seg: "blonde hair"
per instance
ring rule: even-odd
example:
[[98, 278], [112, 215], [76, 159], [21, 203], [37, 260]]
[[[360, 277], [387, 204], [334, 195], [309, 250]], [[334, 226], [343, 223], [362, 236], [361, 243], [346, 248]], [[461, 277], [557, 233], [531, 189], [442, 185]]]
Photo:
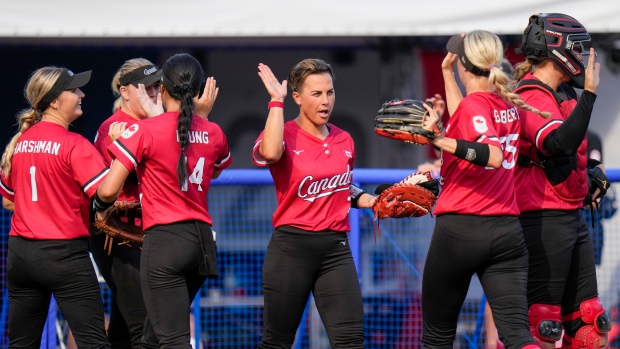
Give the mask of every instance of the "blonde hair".
[[29, 103], [30, 107], [19, 112], [16, 117], [19, 127], [18, 131], [7, 145], [1, 159], [1, 163], [2, 171], [5, 176], [9, 176], [11, 168], [11, 161], [17, 144], [22, 134], [29, 128], [41, 120], [43, 110], [38, 110], [37, 106], [43, 98], [51, 89], [62, 73], [62, 68], [54, 67], [44, 67], [35, 71], [30, 77], [24, 90], [24, 96]]
[[148, 65], [153, 65], [153, 63], [146, 59], [142, 58], [135, 58], [125, 61], [124, 63], [115, 74], [112, 81], [111, 85], [114, 96], [117, 97], [113, 105], [113, 112], [115, 112], [124, 105], [124, 100], [121, 95], [120, 90], [120, 81], [123, 76], [128, 73], [140, 67]]
[[[548, 112], [543, 112], [538, 109], [527, 104], [516, 94], [512, 91], [513, 82], [509, 75], [508, 75], [500, 69], [503, 57], [503, 46], [499, 38], [495, 35], [487, 31], [477, 30], [466, 34], [464, 41], [464, 50], [465, 54], [472, 64], [484, 70], [489, 70], [488, 82], [495, 87], [495, 91], [501, 95], [504, 100], [520, 108], [528, 110], [541, 116], [547, 119], [551, 114]], [[515, 67], [515, 76], [517, 76], [517, 72]]]
[[294, 66], [289, 73], [288, 82], [289, 85], [292, 90], [299, 92], [305, 81], [308, 76], [314, 74], [328, 73], [332, 78], [333, 81], [334, 77], [333, 72], [330, 65], [321, 59], [317, 59], [309, 58], [310, 59], [305, 59]]
[[544, 63], [551, 59], [546, 57], [541, 58], [528, 58], [527, 60], [517, 64], [514, 69], [514, 77], [513, 88], [515, 88], [519, 81], [523, 79], [526, 74], [533, 71], [535, 67]]

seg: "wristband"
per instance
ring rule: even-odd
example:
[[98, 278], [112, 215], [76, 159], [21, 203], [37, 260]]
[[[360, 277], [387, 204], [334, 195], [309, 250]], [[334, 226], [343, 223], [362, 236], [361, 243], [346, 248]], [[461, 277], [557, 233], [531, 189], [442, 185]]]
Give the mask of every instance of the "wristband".
[[280, 108], [284, 109], [284, 103], [279, 101], [272, 101], [268, 103], [268, 109], [275, 108], [273, 107]]
[[461, 159], [463, 159], [477, 165], [483, 166], [487, 166], [488, 161], [490, 156], [490, 150], [488, 145], [481, 143], [471, 142], [460, 140], [456, 140], [456, 149], [454, 153], [455, 156]]
[[354, 208], [358, 208], [358, 202], [359, 198], [366, 192], [364, 190], [351, 183], [349, 189], [350, 193], [349, 197], [351, 202], [351, 207]]
[[114, 205], [114, 201], [108, 203], [102, 200], [99, 196], [97, 192], [96, 191], [93, 197], [92, 204], [92, 208], [93, 210], [98, 212], [100, 211], [104, 211], [110, 207]]

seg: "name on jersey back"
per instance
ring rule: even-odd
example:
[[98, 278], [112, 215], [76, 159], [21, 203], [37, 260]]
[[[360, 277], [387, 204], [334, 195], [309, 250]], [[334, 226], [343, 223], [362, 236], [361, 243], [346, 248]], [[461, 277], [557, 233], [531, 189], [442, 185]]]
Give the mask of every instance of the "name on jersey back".
[[36, 141], [32, 140], [25, 140], [17, 143], [14, 154], [25, 153], [42, 153], [47, 154], [58, 155], [61, 143], [49, 141], [41, 140]]
[[[209, 135], [207, 131], [191, 131], [191, 129], [188, 133], [188, 139], [189, 143], [208, 144], [209, 144]], [[178, 131], [177, 132], [177, 142], [179, 142]]]
[[496, 123], [503, 123], [503, 124], [515, 122], [515, 121], [519, 120], [519, 114], [516, 107], [512, 107], [512, 108], [505, 110], [494, 110], [494, 119]]

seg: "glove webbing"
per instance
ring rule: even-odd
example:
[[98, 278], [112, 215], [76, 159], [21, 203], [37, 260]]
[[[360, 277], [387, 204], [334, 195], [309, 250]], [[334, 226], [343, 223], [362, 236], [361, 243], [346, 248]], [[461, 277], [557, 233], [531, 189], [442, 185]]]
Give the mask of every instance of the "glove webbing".
[[[107, 234], [105, 234], [106, 236], [104, 243], [104, 252], [107, 248], [107, 254], [110, 255], [112, 250], [112, 247], [114, 243], [114, 238]], [[126, 245], [130, 246], [131, 244], [131, 242], [127, 240], [121, 242], [119, 242], [118, 245]]]

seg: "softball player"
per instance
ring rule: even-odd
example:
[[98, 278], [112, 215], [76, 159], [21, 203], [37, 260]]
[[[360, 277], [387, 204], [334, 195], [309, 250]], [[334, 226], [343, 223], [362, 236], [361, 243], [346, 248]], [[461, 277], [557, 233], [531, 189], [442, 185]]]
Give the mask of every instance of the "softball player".
[[[507, 87], [510, 78], [499, 69], [504, 50], [498, 37], [488, 32], [480, 30], [452, 37], [447, 45], [449, 52], [442, 64], [446, 89], [447, 105], [451, 117], [446, 125], [444, 135], [435, 139], [432, 143], [442, 150], [442, 166], [443, 188], [435, 207], [436, 223], [424, 268], [422, 290], [423, 328], [423, 345], [428, 348], [452, 348], [456, 333], [458, 318], [473, 275], [477, 274], [488, 300], [500, 338], [506, 348], [538, 348], [528, 329], [526, 289], [527, 275], [527, 252], [518, 218], [519, 213], [514, 190], [514, 171], [522, 110], [516, 106], [528, 108], [515, 94], [510, 93]], [[456, 82], [452, 69], [458, 60], [458, 76], [468, 92], [463, 99]], [[430, 116], [428, 122], [434, 122], [440, 117], [427, 105]]]
[[9, 348], [39, 348], [52, 294], [66, 319], [80, 348], [111, 348], [105, 336], [103, 308], [98, 281], [88, 253], [88, 222], [83, 219], [81, 203], [87, 202], [86, 197], [91, 198], [108, 171], [96, 149], [85, 138], [68, 130], [69, 124], [82, 115], [81, 102], [85, 95], [80, 89], [90, 80], [91, 71], [75, 74], [66, 68], [46, 67], [34, 72], [27, 84], [25, 94], [31, 106], [19, 115], [20, 129], [8, 145], [2, 157], [2, 177], [0, 189], [4, 202], [14, 202], [14, 207], [9, 242], [7, 269], [7, 285], [9, 293]]
[[168, 59], [162, 69], [161, 99], [167, 112], [155, 118], [142, 120], [126, 128], [123, 134], [109, 146], [108, 150], [114, 158], [109, 175], [99, 188], [94, 201], [95, 210], [100, 211], [112, 205], [131, 171], [136, 170], [142, 196], [144, 239], [140, 263], [142, 291], [147, 312], [142, 346], [146, 348], [172, 347], [177, 348], [190, 348], [190, 304], [207, 277], [217, 277], [216, 247], [211, 230], [212, 221], [208, 211], [207, 198], [211, 178], [216, 178], [232, 162], [226, 138], [219, 126], [193, 113], [194, 101], [204, 81], [202, 68], [195, 58], [187, 54], [177, 54]]
[[[140, 247], [135, 245], [121, 244], [106, 246], [107, 235], [96, 231], [90, 241], [91, 251], [94, 259], [111, 292], [111, 299], [108, 329], [108, 337], [111, 344], [114, 348], [141, 348], [142, 331], [146, 313], [139, 280], [140, 276]], [[111, 127], [117, 127], [121, 123], [131, 126], [139, 120], [147, 118], [147, 112], [140, 103], [138, 95], [139, 84], [143, 84], [148, 96], [152, 103], [156, 103], [159, 92], [161, 71], [147, 59], [137, 58], [126, 61], [116, 73], [112, 81], [112, 89], [117, 98], [114, 104], [114, 114], [101, 124], [98, 130], [94, 144], [101, 154], [108, 167], [113, 161], [112, 155], [106, 150], [112, 141], [108, 135]], [[140, 200], [136, 171], [132, 171], [119, 194], [118, 200], [133, 202]]]
[[[520, 219], [529, 253], [528, 297], [531, 329], [534, 336], [544, 347], [552, 348], [564, 329], [563, 348], [596, 348], [606, 345], [610, 324], [608, 315], [598, 298], [594, 256], [588, 229], [580, 211], [588, 189], [586, 166], [602, 166], [598, 161], [588, 162], [586, 154], [587, 143], [585, 138], [599, 82], [600, 65], [596, 63], [594, 50], [589, 48], [590, 35], [576, 19], [563, 14], [540, 14], [532, 16], [524, 33], [521, 50], [528, 59], [515, 67], [515, 79], [520, 81], [515, 91], [531, 105], [551, 112], [549, 119], [529, 114], [523, 118], [518, 163], [516, 170], [518, 204], [521, 212]], [[584, 89], [579, 100], [571, 86]]]
[[[351, 207], [370, 207], [374, 197], [350, 186], [355, 155], [353, 140], [348, 133], [328, 123], [335, 101], [332, 70], [329, 64], [319, 59], [306, 59], [294, 66], [287, 81], [279, 82], [267, 65], [259, 64], [259, 75], [271, 97], [270, 110], [264, 131], [259, 135], [253, 150], [253, 162], [259, 166], [268, 166], [274, 180], [278, 205], [273, 217], [274, 231], [267, 249], [262, 271], [264, 300], [263, 335], [259, 348], [291, 348], [311, 291], [333, 348], [364, 348], [362, 295], [347, 236], [349, 230], [348, 213]], [[289, 82], [292, 90], [292, 97], [299, 107], [299, 115], [294, 120], [284, 123], [283, 108]]]

